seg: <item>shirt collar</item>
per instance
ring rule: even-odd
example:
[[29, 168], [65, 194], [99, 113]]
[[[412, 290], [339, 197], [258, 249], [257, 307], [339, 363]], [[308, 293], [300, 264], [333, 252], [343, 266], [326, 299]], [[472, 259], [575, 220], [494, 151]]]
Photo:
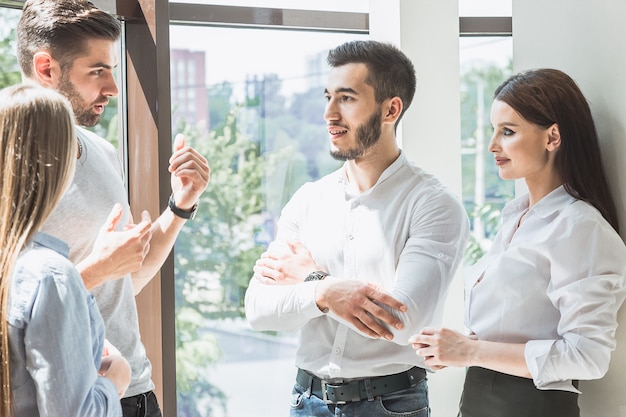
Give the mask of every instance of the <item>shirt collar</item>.
[[[399, 155], [395, 161], [382, 172], [379, 178], [372, 188], [363, 194], [366, 194], [388, 178], [392, 176], [405, 165], [408, 163], [405, 155], [401, 149]], [[347, 161], [340, 171], [341, 174], [339, 179], [340, 183], [346, 186], [349, 184], [347, 177]]]
[[55, 251], [67, 258], [69, 257], [69, 246], [63, 241], [57, 238], [42, 232], [38, 232], [33, 239], [33, 243], [37, 246], [41, 246], [46, 247]]
[[[541, 218], [546, 218], [559, 211], [565, 206], [571, 204], [578, 200], [566, 192], [563, 184], [544, 197], [528, 211]], [[526, 194], [513, 200], [505, 205], [502, 213], [503, 219], [507, 219], [520, 213], [529, 208], [529, 198], [528, 194]]]

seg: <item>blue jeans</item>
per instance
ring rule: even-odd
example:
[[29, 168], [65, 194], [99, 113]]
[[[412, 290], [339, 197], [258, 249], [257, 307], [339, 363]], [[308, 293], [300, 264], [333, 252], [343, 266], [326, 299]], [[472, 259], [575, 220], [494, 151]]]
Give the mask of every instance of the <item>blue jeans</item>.
[[425, 378], [412, 387], [384, 395], [375, 397], [373, 401], [364, 400], [345, 404], [327, 404], [321, 399], [313, 395], [308, 395], [305, 388], [296, 383], [293, 388], [291, 404], [290, 417], [430, 417], [427, 379]]

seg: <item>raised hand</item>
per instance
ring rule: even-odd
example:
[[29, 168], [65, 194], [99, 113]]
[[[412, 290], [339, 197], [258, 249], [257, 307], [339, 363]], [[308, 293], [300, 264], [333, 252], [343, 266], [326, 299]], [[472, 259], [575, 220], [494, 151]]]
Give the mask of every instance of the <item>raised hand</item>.
[[174, 151], [169, 160], [169, 167], [168, 169], [171, 174], [171, 185], [174, 198], [177, 207], [184, 210], [189, 209], [197, 202], [200, 196], [207, 186], [210, 178], [210, 169], [207, 160], [194, 149], [185, 144], [186, 141], [184, 135], [179, 134], [175, 137], [174, 146]]

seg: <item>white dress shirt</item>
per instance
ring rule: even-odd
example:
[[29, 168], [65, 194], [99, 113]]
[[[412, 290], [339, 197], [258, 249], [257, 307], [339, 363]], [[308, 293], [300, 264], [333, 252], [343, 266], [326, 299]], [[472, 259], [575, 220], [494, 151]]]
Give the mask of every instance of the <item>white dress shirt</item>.
[[345, 167], [315, 182], [303, 185], [284, 208], [279, 221], [277, 241], [299, 240], [309, 249], [318, 266], [335, 277], [377, 283], [409, 308], [406, 313], [394, 312], [404, 324], [403, 330], [390, 329], [394, 335], [393, 341], [366, 336], [333, 314], [320, 311], [314, 299], [315, 288], [320, 282], [306, 282], [294, 285], [265, 285], [253, 278], [246, 294], [246, 316], [256, 330], [291, 331], [301, 329], [295, 365], [326, 379], [346, 379], [385, 375], [402, 372], [416, 365], [424, 367], [423, 361], [408, 344], [408, 339], [423, 327], [439, 325], [449, 285], [460, 262], [467, 242], [469, 224], [463, 205], [436, 178], [409, 163], [403, 153], [386, 169], [372, 188], [360, 194], [354, 192], [346, 178]]
[[[490, 250], [479, 262], [465, 270], [466, 302], [466, 326], [481, 339], [498, 342], [525, 343], [525, 360], [537, 388], [580, 392], [571, 384], [574, 379], [596, 379], [602, 377], [608, 369], [610, 354], [615, 348], [616, 314], [625, 297], [626, 247], [621, 238], [594, 207], [570, 195], [560, 186], [528, 210], [529, 202], [527, 195], [508, 203], [503, 211], [503, 225], [498, 233]], [[519, 218], [527, 211], [525, 219], [518, 229]]]

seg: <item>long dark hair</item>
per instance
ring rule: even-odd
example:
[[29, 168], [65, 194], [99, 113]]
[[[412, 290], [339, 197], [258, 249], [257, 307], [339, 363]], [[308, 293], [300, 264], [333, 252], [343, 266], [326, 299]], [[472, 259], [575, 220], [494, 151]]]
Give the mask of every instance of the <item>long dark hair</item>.
[[565, 190], [575, 198], [585, 201], [593, 205], [611, 225], [615, 230], [619, 231], [618, 219], [614, 203], [603, 168], [597, 133], [589, 105], [581, 91], [573, 79], [561, 71], [554, 69], [535, 69], [513, 75], [496, 89], [494, 99], [505, 102], [526, 120], [543, 128], [547, 128], [555, 123], [558, 125], [561, 138], [561, 144], [555, 158], [555, 165], [564, 183]]

